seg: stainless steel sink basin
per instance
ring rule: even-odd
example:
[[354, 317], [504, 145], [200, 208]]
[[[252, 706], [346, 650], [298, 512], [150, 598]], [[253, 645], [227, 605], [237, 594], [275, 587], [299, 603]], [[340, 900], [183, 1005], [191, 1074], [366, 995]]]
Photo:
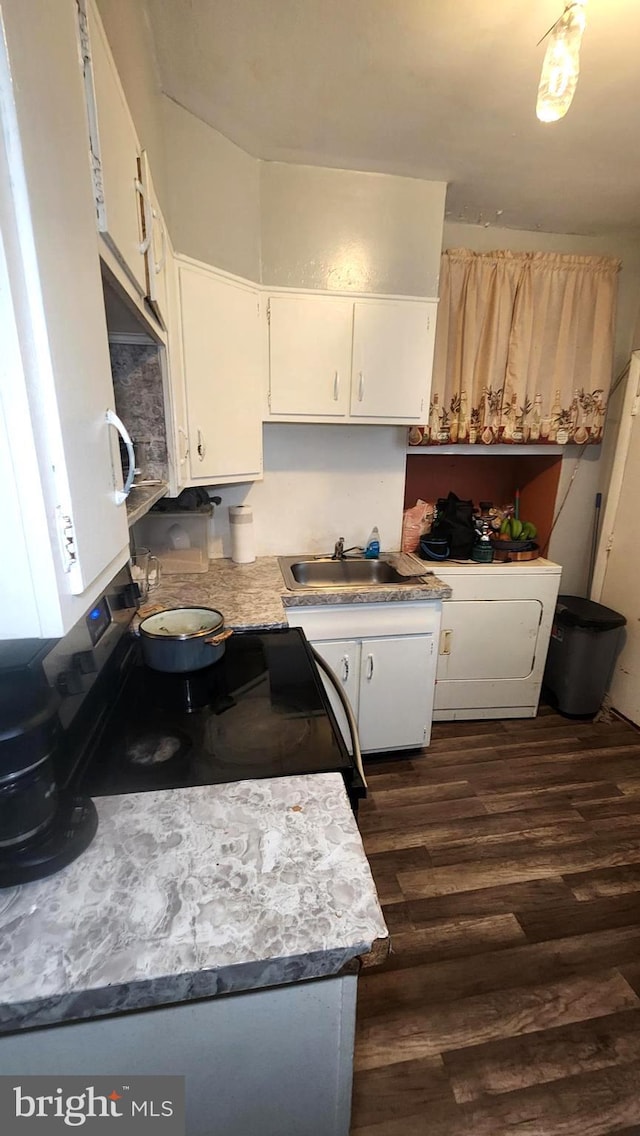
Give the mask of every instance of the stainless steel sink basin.
[[318, 589], [331, 590], [345, 588], [358, 588], [388, 584], [398, 585], [415, 583], [417, 578], [400, 574], [394, 567], [383, 559], [378, 560], [359, 558], [339, 560], [324, 558], [280, 557], [279, 563], [287, 589], [291, 591], [300, 591], [310, 589]]

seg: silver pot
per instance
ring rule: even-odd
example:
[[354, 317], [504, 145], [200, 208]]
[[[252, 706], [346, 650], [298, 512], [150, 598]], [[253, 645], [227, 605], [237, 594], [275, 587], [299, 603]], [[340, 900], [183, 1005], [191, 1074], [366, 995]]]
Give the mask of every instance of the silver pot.
[[219, 660], [225, 652], [225, 640], [232, 634], [232, 630], [224, 630], [224, 617], [218, 610], [201, 607], [183, 607], [158, 612], [142, 620], [139, 628], [144, 661], [151, 668], [165, 672], [180, 673], [202, 669]]

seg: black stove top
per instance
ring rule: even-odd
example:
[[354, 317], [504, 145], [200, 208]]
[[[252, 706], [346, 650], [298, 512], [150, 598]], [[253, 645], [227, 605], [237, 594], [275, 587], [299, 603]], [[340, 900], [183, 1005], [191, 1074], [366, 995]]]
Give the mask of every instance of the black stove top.
[[224, 656], [208, 668], [188, 674], [169, 674], [152, 670], [142, 662], [139, 644], [128, 651], [127, 667], [120, 667], [120, 686], [91, 744], [73, 773], [72, 786], [91, 796], [126, 793], [237, 781], [247, 779], [332, 771], [341, 771], [352, 800], [364, 795], [363, 784], [343, 743], [304, 635], [298, 628], [255, 633], [236, 633], [227, 641]]

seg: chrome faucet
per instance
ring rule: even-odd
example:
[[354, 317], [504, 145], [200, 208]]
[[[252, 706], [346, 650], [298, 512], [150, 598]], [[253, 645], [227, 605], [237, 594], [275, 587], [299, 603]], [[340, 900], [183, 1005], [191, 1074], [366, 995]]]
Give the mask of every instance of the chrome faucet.
[[342, 560], [345, 558], [344, 547], [344, 537], [340, 537], [335, 544], [334, 551], [331, 560]]

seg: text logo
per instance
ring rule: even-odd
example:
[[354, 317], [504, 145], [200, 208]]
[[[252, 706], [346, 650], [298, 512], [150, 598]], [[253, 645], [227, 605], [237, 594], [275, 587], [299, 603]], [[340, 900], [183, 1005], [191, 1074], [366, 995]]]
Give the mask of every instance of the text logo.
[[0, 1132], [5, 1136], [40, 1136], [77, 1130], [90, 1136], [98, 1132], [107, 1136], [185, 1136], [185, 1096], [184, 1077], [174, 1076], [128, 1075], [87, 1077], [75, 1076], [0, 1076]]

